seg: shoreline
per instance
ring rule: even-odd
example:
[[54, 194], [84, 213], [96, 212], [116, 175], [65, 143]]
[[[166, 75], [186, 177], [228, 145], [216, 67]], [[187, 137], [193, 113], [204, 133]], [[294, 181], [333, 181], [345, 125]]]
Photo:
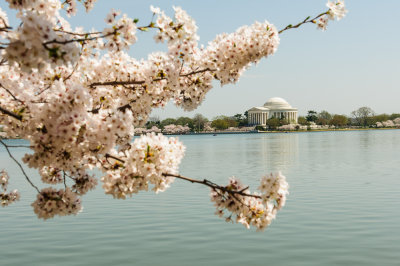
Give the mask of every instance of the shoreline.
[[163, 134], [166, 135], [206, 135], [231, 134], [258, 134], [279, 133], [298, 133], [325, 132], [334, 131], [332, 132], [339, 131], [358, 131], [379, 130], [400, 130], [400, 128], [340, 128], [338, 129], [320, 129], [302, 130], [282, 131], [278, 130], [270, 131], [226, 131], [204, 132], [192, 132], [184, 134]]

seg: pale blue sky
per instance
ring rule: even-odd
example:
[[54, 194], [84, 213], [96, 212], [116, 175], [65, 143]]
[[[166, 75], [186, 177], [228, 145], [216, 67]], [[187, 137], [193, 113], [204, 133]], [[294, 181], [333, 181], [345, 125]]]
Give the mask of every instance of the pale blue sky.
[[[349, 115], [351, 111], [363, 106], [369, 106], [378, 113], [400, 113], [400, 53], [399, 16], [400, 0], [347, 0], [346, 4], [349, 12], [344, 19], [330, 23], [326, 32], [318, 31], [314, 25], [305, 25], [299, 29], [290, 30], [281, 35], [281, 45], [275, 55], [250, 68], [237, 84], [221, 87], [217, 84], [200, 107], [193, 112], [185, 112], [170, 104], [164, 109], [156, 110], [151, 114], [161, 118], [182, 116], [192, 116], [196, 113], [201, 113], [210, 118], [220, 114], [229, 115], [241, 113], [254, 106], [259, 106], [272, 97], [283, 97], [293, 106], [298, 108], [301, 115], [312, 109], [317, 111], [326, 110], [330, 112]], [[232, 32], [242, 25], [251, 24], [255, 21], [268, 20], [280, 29], [290, 23], [294, 24], [305, 18], [326, 10], [326, 0], [304, 0], [300, 1], [290, 0], [253, 0], [249, 1], [229, 0], [189, 0], [173, 1], [99, 0], [89, 15], [81, 11], [73, 20], [73, 26], [82, 25], [86, 28], [102, 29], [104, 25], [104, 18], [111, 8], [118, 9], [132, 17], [140, 19], [140, 25], [146, 24], [151, 18], [150, 5], [158, 6], [173, 16], [172, 6], [181, 6], [196, 20], [201, 43], [206, 44], [218, 34], [224, 32]], [[146, 57], [149, 52], [156, 50], [163, 50], [165, 46], [152, 44], [152, 33], [138, 33], [139, 41], [131, 50], [131, 54], [139, 58]], [[5, 10], [7, 5], [3, 0], [0, 5]]]

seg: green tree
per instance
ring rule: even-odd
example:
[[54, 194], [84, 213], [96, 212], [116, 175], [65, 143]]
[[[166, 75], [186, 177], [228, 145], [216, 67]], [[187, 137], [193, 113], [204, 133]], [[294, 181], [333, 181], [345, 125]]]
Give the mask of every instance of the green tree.
[[379, 114], [381, 115], [376, 115], [371, 118], [372, 119], [372, 123], [375, 124], [377, 122], [383, 122], [389, 120], [391, 120], [389, 115], [387, 114]]
[[248, 111], [245, 111], [243, 115], [244, 115], [245, 119], [248, 120]]
[[155, 126], [159, 128], [160, 128], [160, 121], [159, 117], [150, 117], [146, 123], [145, 126], [147, 129], [153, 128], [151, 127]]
[[162, 120], [160, 124], [160, 125], [162, 129], [166, 126], [171, 124], [175, 124], [176, 126], [176, 119], [172, 118], [167, 118], [163, 120]]
[[218, 118], [220, 119], [216, 119], [212, 121], [211, 126], [216, 129], [219, 130], [224, 130], [228, 128], [229, 127], [229, 123], [226, 120], [222, 119]]
[[197, 131], [198, 132], [203, 131], [205, 123], [209, 121], [208, 120], [207, 118], [200, 114], [196, 114], [192, 119], [195, 131]]
[[400, 117], [400, 114], [398, 113], [394, 113], [390, 115], [389, 118], [391, 120], [393, 120], [399, 117]]
[[330, 120], [332, 119], [332, 115], [327, 111], [324, 110], [322, 111], [318, 114], [318, 118], [321, 118], [329, 121]]
[[266, 125], [268, 126], [268, 129], [273, 130], [277, 129], [281, 124], [281, 120], [277, 118], [273, 117], [271, 118], [266, 121]]
[[236, 122], [237, 122], [237, 126], [241, 127], [249, 125], [248, 124], [248, 113], [247, 111], [243, 114], [237, 114], [233, 116]]
[[187, 125], [192, 131], [194, 128], [194, 124], [192, 119], [188, 117], [179, 117], [176, 121], [176, 125], [180, 125], [183, 126]]
[[351, 114], [356, 125], [366, 127], [373, 124], [373, 122], [372, 118], [374, 115], [375, 114], [373, 110], [369, 107], [364, 106], [366, 107], [361, 107], [358, 109], [352, 112]]
[[347, 125], [348, 123], [348, 118], [344, 115], [334, 115], [332, 119], [329, 122], [330, 125], [334, 125], [336, 127], [343, 127]]
[[305, 125], [309, 125], [309, 123], [305, 117], [303, 116], [299, 116], [298, 119], [298, 124]]
[[318, 114], [318, 118], [315, 122], [317, 123], [315, 124], [322, 125], [327, 125], [332, 118], [332, 115], [328, 112], [324, 110], [322, 111]]
[[306, 115], [306, 120], [309, 122], [316, 122], [318, 118], [317, 113], [316, 111], [310, 110], [309, 109], [307, 116]]
[[214, 120], [216, 119], [220, 119], [226, 121], [228, 123], [228, 127], [236, 127], [238, 126], [238, 122], [236, 121], [234, 117], [230, 117], [222, 115], [220, 116], [218, 116], [214, 118]]

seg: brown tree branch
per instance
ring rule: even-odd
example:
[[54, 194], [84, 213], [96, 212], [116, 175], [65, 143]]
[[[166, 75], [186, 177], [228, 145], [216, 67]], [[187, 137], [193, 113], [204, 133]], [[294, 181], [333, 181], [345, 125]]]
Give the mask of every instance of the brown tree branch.
[[216, 189], [227, 193], [230, 194], [235, 197], [237, 195], [252, 197], [260, 199], [261, 198], [259, 195], [255, 195], [246, 193], [244, 193], [244, 190], [236, 191], [237, 190], [232, 190], [224, 186], [221, 186], [206, 179], [200, 180], [187, 177], [175, 174], [164, 173], [161, 175], [165, 176], [169, 176], [177, 178], [183, 180], [188, 181], [192, 183], [196, 183], [204, 185], [216, 190]]
[[0, 106], [0, 112], [2, 112], [2, 113], [10, 116], [20, 121], [22, 121], [22, 118], [24, 118], [20, 115], [14, 113]]
[[[141, 80], [129, 80], [127, 81], [117, 81], [99, 82], [95, 82], [90, 84], [89, 86], [93, 88], [93, 87], [100, 86], [109, 86], [128, 85], [140, 85], [145, 83], [145, 81]], [[204, 69], [198, 70], [189, 72], [189, 73], [178, 75], [181, 77], [189, 77], [189, 76], [201, 73], [208, 72], [212, 72], [217, 71], [214, 69], [206, 68]], [[151, 80], [155, 82], [158, 81], [164, 80], [167, 78], [157, 78], [155, 79]]]

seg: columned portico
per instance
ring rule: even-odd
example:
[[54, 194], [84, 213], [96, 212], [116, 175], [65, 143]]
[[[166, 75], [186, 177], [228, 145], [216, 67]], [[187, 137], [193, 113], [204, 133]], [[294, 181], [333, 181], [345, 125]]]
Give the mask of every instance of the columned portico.
[[288, 102], [283, 99], [278, 97], [270, 98], [262, 107], [254, 107], [249, 110], [248, 111], [249, 125], [259, 125], [266, 126], [267, 120], [273, 117], [280, 119], [283, 119], [290, 123], [295, 124], [297, 123], [298, 115], [297, 108], [293, 108]]

